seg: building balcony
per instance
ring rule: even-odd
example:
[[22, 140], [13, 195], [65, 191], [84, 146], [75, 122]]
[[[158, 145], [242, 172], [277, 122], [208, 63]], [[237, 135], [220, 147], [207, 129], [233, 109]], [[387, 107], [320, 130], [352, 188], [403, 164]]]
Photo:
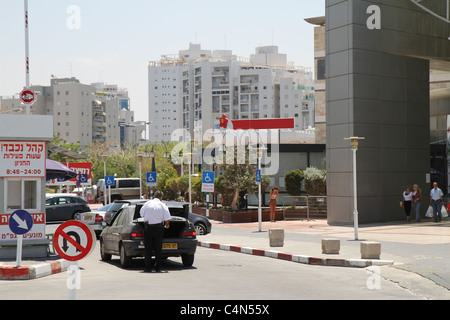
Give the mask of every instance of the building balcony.
[[107, 119], [103, 116], [94, 116], [93, 119], [93, 121], [100, 122], [105, 122], [106, 120]]

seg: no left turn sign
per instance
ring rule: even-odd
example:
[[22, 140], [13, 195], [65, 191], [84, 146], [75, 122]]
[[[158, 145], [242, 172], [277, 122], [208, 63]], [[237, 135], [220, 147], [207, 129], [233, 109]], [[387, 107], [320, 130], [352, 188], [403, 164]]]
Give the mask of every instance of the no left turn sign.
[[91, 254], [95, 247], [96, 239], [95, 233], [92, 228], [79, 221], [70, 221], [61, 225], [55, 232], [53, 241], [55, 250], [62, 259], [73, 262], [81, 260]]

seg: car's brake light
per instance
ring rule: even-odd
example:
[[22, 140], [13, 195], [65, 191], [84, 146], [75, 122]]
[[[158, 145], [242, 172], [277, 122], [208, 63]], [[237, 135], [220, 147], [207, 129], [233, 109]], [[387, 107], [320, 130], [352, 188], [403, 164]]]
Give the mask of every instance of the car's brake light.
[[142, 233], [133, 233], [131, 234], [132, 238], [143, 238], [144, 236], [144, 234]]
[[103, 217], [101, 215], [97, 214], [96, 213], [95, 221], [96, 223], [100, 223], [103, 222]]
[[185, 232], [184, 231], [183, 236], [196, 236], [196, 232], [194, 231], [192, 232]]

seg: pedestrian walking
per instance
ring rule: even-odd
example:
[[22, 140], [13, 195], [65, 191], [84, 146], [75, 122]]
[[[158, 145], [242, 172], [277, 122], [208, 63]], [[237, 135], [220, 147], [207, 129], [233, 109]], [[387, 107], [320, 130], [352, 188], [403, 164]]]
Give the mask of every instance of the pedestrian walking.
[[[164, 229], [168, 229], [170, 226], [171, 215], [167, 205], [162, 202], [163, 193], [160, 191], [155, 192], [153, 200], [148, 201], [141, 209], [140, 214], [144, 219], [145, 225], [144, 241], [145, 243], [145, 272], [151, 272], [154, 266], [156, 272], [161, 272], [162, 252]], [[153, 251], [155, 255], [155, 261], [152, 260]]]
[[443, 194], [442, 190], [438, 187], [438, 183], [436, 181], [433, 185], [433, 188], [430, 193], [430, 205], [433, 209], [433, 213], [434, 221], [439, 223], [442, 219], [442, 214], [441, 214], [443, 199]]
[[403, 204], [407, 218], [407, 222], [410, 222], [411, 218], [411, 214], [412, 204], [413, 193], [410, 186], [407, 186], [406, 189], [403, 194]]
[[277, 187], [275, 187], [271, 189], [270, 194], [270, 199], [269, 203], [270, 209], [270, 221], [275, 222], [276, 220], [276, 216], [277, 198], [279, 198], [280, 197], [279, 192], [279, 188]]
[[423, 198], [422, 191], [416, 183], [413, 187], [413, 198], [412, 196], [413, 204], [413, 209], [415, 213], [415, 220], [416, 222], [420, 222], [421, 221], [420, 212], [421, 202], [422, 204]]

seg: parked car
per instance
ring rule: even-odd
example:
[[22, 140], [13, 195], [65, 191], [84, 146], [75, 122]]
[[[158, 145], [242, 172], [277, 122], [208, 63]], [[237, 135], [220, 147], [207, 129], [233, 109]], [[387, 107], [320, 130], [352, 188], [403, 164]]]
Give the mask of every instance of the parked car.
[[[140, 178], [118, 178], [114, 180], [115, 184], [111, 188], [111, 202], [114, 202], [120, 200], [134, 199], [138, 199], [141, 197], [140, 190]], [[104, 197], [103, 192], [104, 194], [105, 181], [104, 179], [100, 179], [97, 184], [97, 202], [104, 202]]]
[[55, 222], [73, 220], [80, 220], [82, 212], [91, 212], [90, 206], [87, 201], [82, 198], [75, 195], [69, 194], [46, 194], [46, 218], [47, 222]]
[[106, 214], [108, 210], [112, 207], [113, 203], [111, 203], [92, 212], [88, 212], [84, 213], [81, 214], [81, 221], [91, 226], [94, 230], [97, 236], [99, 236], [103, 230], [103, 226], [102, 224], [105, 219]]
[[115, 202], [114, 202], [108, 211], [106, 212], [105, 216], [104, 221], [109, 224], [111, 223], [114, 217], [121, 208], [125, 206], [132, 205], [140, 204], [144, 204], [149, 200], [120, 200]]
[[104, 227], [103, 222], [110, 224], [114, 217], [120, 209], [126, 206], [134, 204], [144, 204], [147, 200], [121, 200], [107, 205], [99, 209], [93, 213], [82, 214], [81, 221], [89, 225], [91, 225], [98, 235], [103, 231]]
[[[145, 256], [144, 233], [144, 219], [139, 215], [143, 204], [124, 206], [114, 217], [110, 225], [107, 225], [100, 236], [100, 247], [101, 259], [104, 261], [110, 261], [113, 255], [120, 256], [120, 265], [124, 268], [129, 267], [133, 258]], [[164, 230], [163, 247], [163, 258], [174, 257], [181, 257], [184, 267], [191, 267], [193, 264], [198, 242], [194, 225], [188, 220], [189, 210], [189, 205], [184, 203], [174, 202], [165, 202], [168, 206], [172, 217], [171, 221], [170, 228]]]
[[209, 219], [206, 217], [190, 212], [189, 215], [189, 221], [191, 221], [194, 225], [198, 236], [199, 235], [206, 235], [212, 232], [212, 225]]

